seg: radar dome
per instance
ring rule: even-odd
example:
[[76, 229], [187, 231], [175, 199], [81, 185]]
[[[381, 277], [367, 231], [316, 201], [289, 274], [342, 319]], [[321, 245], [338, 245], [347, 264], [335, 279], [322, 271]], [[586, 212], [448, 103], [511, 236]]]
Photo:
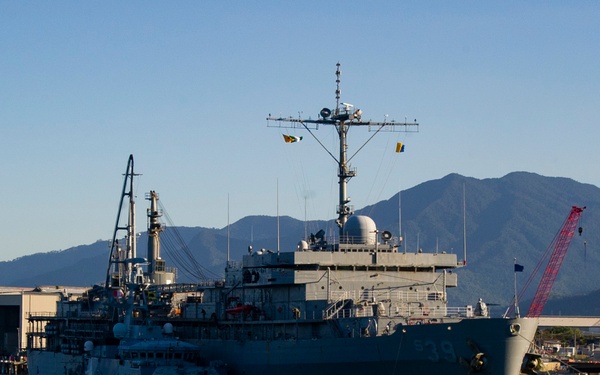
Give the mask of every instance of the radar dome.
[[168, 335], [173, 334], [173, 325], [170, 323], [165, 323], [163, 327], [163, 333]]
[[117, 338], [123, 338], [126, 336], [127, 330], [127, 326], [123, 323], [117, 323], [113, 328], [113, 333], [116, 339]]
[[302, 240], [297, 244], [298, 251], [307, 251], [309, 248], [308, 242], [304, 240]]
[[91, 352], [93, 350], [94, 346], [93, 342], [91, 341], [86, 341], [84, 344], [84, 351], [87, 352]]
[[344, 226], [343, 233], [349, 243], [358, 244], [374, 245], [376, 243], [377, 233], [376, 224], [370, 217], [362, 215], [355, 215], [350, 217]]

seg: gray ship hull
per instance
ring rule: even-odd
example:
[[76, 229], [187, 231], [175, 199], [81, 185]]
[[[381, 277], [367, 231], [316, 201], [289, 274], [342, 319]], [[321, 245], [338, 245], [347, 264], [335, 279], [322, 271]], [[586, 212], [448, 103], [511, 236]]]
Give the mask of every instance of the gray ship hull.
[[55, 352], [42, 350], [28, 350], [27, 358], [28, 362], [28, 370], [30, 374], [51, 375], [80, 374], [84, 374], [84, 365], [82, 355], [67, 354], [59, 352]]
[[[403, 326], [388, 336], [302, 340], [245, 341], [229, 340], [191, 340], [201, 347], [202, 356], [212, 359], [220, 359], [227, 364], [231, 375], [297, 374], [328, 375], [333, 373], [358, 374], [375, 371], [384, 374], [449, 374], [465, 374], [469, 372], [471, 359], [480, 351], [485, 355], [485, 365], [479, 374], [508, 375], [519, 375], [523, 359], [537, 328], [537, 319], [528, 318], [514, 319], [466, 319], [456, 323]], [[82, 356], [42, 351], [29, 351], [30, 370], [42, 374], [57, 375], [71, 372], [82, 373]], [[520, 327], [519, 332], [514, 332], [515, 323]]]
[[374, 337], [350, 338], [334, 338], [307, 340], [241, 341], [227, 340], [199, 340], [195, 343], [202, 347], [203, 355], [226, 362], [232, 375], [283, 374], [287, 375], [304, 374], [318, 375], [336, 373], [357, 374], [374, 372], [386, 374], [468, 374], [472, 358], [478, 353], [484, 353], [484, 364], [481, 374], [514, 375], [519, 374], [523, 359], [537, 328], [537, 319], [466, 319], [456, 323], [402, 326], [393, 334]]

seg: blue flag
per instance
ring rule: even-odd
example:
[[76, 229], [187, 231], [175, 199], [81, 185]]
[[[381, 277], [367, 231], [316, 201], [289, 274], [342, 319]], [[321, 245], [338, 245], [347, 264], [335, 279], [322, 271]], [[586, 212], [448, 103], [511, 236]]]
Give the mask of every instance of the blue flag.
[[514, 268], [514, 272], [523, 272], [524, 268], [524, 267], [525, 266], [521, 265], [515, 263]]

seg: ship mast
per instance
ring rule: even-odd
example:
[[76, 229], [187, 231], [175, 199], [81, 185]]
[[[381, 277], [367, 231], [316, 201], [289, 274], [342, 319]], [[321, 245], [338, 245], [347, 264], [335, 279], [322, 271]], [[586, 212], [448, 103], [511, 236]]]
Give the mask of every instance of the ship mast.
[[147, 257], [148, 264], [146, 276], [147, 280], [150, 284], [171, 284], [176, 282], [175, 268], [166, 267], [166, 262], [161, 256], [161, 245], [160, 234], [165, 230], [159, 219], [162, 215], [162, 211], [159, 207], [159, 194], [155, 191], [151, 191], [146, 194], [146, 199], [150, 201], [150, 207], [147, 211], [148, 224], [147, 227], [148, 238]]
[[148, 274], [151, 275], [157, 270], [157, 260], [161, 259], [160, 248], [160, 233], [164, 230], [161, 225], [159, 219], [161, 215], [158, 208], [158, 193], [151, 191], [146, 195], [146, 199], [150, 201], [151, 205], [147, 212], [148, 220], [148, 245], [147, 250], [148, 270]]
[[[382, 122], [362, 121], [362, 109], [353, 109], [354, 105], [347, 103], [340, 103], [341, 92], [340, 87], [340, 65], [339, 61], [336, 65], [336, 105], [333, 112], [328, 108], [324, 108], [320, 111], [318, 119], [284, 118], [267, 117], [268, 127], [291, 128], [305, 128], [338, 164], [339, 200], [337, 210], [338, 217], [336, 222], [339, 227], [340, 239], [343, 235], [343, 229], [349, 217], [353, 212], [347, 193], [347, 182], [358, 173], [349, 167], [350, 160], [380, 131], [393, 132], [418, 132], [418, 122], [404, 122], [386, 121]], [[319, 124], [335, 126], [339, 139], [339, 155], [337, 159], [315, 135], [311, 130], [317, 130]], [[349, 158], [347, 152], [347, 136], [349, 129], [354, 126], [367, 126], [374, 134]], [[273, 126], [270, 121], [274, 122]]]
[[[115, 287], [119, 287], [132, 281], [135, 277], [136, 263], [140, 263], [141, 259], [137, 259], [136, 248], [135, 207], [135, 203], [133, 179], [136, 175], [134, 172], [134, 162], [133, 155], [130, 155], [128, 160], [117, 217], [112, 239], [105, 285], [106, 288]], [[121, 216], [123, 209], [125, 198], [128, 198], [128, 212], [127, 225], [121, 227]], [[118, 234], [121, 230], [126, 232], [126, 250], [124, 255], [118, 242]], [[111, 268], [115, 268], [111, 275]]]
[[[352, 208], [348, 205], [350, 201], [347, 195], [347, 184], [350, 179], [356, 175], [356, 170], [350, 170], [348, 166], [347, 153], [347, 135], [349, 128], [346, 124], [346, 119], [341, 119], [341, 114], [339, 104], [340, 96], [341, 92], [340, 87], [340, 64], [338, 61], [336, 72], [336, 107], [334, 117], [342, 120], [336, 126], [340, 141], [339, 144], [338, 181], [339, 185], [339, 204], [337, 210], [338, 218], [336, 221], [340, 229], [340, 236], [341, 238], [343, 228], [349, 216], [353, 213]], [[342, 103], [345, 107], [346, 113], [351, 108], [350, 104]], [[359, 112], [358, 118], [360, 118], [360, 110], [357, 110], [355, 113]]]

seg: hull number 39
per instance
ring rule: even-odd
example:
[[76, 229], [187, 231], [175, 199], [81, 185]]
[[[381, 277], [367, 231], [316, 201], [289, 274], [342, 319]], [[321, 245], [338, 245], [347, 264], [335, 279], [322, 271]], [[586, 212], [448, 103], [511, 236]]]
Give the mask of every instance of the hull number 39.
[[448, 362], [456, 362], [457, 359], [452, 343], [444, 340], [440, 342], [436, 342], [432, 340], [414, 340], [414, 350], [417, 352], [423, 352], [427, 359], [433, 362], [445, 361]]

